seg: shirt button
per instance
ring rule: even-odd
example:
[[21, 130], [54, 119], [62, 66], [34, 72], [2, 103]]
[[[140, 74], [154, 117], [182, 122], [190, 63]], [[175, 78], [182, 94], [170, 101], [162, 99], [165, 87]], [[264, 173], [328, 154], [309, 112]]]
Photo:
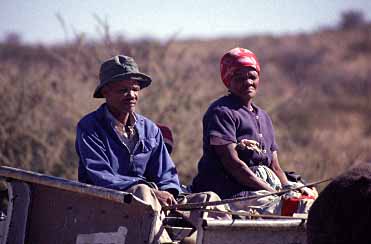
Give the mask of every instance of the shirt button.
[[256, 119], [259, 120], [259, 116], [257, 114]]
[[264, 148], [263, 153], [267, 153], [267, 152]]
[[264, 135], [260, 133], [258, 134], [260, 138], [264, 137], [262, 136]]

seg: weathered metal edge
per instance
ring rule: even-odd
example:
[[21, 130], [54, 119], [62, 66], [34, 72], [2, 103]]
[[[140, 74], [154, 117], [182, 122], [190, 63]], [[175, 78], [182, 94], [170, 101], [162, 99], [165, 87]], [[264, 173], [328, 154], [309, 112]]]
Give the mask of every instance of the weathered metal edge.
[[[34, 183], [73, 192], [86, 194], [92, 196], [101, 198], [119, 203], [131, 203], [134, 196], [132, 194], [125, 192], [110, 189], [91, 185], [82, 183], [53, 176], [49, 176], [43, 174], [5, 166], [0, 166], [0, 176], [8, 180], [11, 179], [18, 180], [31, 183]], [[141, 202], [142, 202], [139, 198], [135, 198]]]
[[306, 220], [294, 220], [204, 220], [203, 225], [203, 229], [221, 229], [234, 228], [232, 229], [241, 228], [247, 228], [252, 230], [254, 229], [278, 231], [281, 230], [293, 230], [293, 229], [305, 231], [306, 227]]

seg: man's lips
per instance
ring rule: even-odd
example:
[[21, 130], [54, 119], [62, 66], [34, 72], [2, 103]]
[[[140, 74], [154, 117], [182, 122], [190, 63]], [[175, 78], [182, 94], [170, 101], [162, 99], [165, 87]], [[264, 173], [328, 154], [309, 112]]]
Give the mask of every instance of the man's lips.
[[127, 105], [131, 105], [131, 106], [136, 104], [136, 101], [134, 100], [125, 100], [121, 102], [123, 103], [121, 104]]

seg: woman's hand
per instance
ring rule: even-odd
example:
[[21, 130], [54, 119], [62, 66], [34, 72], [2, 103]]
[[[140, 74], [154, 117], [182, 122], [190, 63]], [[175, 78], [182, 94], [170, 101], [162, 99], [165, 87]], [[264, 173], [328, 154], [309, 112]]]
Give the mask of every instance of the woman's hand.
[[294, 189], [304, 195], [311, 196], [315, 198], [319, 197], [318, 196], [318, 193], [315, 187], [301, 187], [304, 185], [301, 183], [291, 182], [287, 182], [289, 183], [284, 186], [284, 189]]
[[259, 154], [263, 151], [259, 148], [259, 142], [255, 141], [256, 140], [243, 139], [237, 144], [238, 148], [251, 150], [254, 151], [258, 152]]
[[316, 189], [317, 188], [311, 187], [312, 188], [306, 187], [304, 187], [300, 189], [300, 190], [303, 195], [314, 196], [312, 197], [316, 198], [318, 197], [318, 193]]
[[166, 191], [162, 191], [154, 189], [153, 190], [153, 191], [159, 201], [162, 206], [166, 206], [175, 204], [177, 203], [173, 195], [170, 193]]

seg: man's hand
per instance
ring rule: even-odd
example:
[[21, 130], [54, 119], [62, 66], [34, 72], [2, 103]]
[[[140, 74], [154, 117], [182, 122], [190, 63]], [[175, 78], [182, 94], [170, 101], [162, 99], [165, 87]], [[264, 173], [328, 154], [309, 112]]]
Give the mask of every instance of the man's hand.
[[177, 203], [173, 195], [170, 193], [166, 191], [162, 191], [154, 189], [153, 190], [154, 192], [161, 205], [164, 206], [172, 205]]

